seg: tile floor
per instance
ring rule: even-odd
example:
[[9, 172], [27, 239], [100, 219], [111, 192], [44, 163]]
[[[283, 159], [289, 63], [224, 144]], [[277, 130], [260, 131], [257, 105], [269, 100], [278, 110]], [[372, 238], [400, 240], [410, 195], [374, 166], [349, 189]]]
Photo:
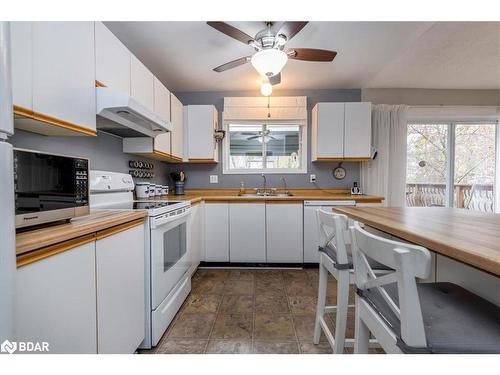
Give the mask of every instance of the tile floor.
[[[318, 281], [318, 269], [296, 270], [231, 270], [199, 269], [193, 277], [191, 292], [156, 348], [141, 353], [170, 354], [191, 354], [214, 353], [237, 354], [259, 353], [276, 354], [314, 354], [331, 353], [331, 348], [323, 335], [318, 346], [312, 343]], [[336, 279], [330, 278], [328, 288], [328, 304], [335, 304], [336, 294]], [[353, 313], [348, 320], [347, 337], [353, 337]], [[334, 317], [328, 317], [329, 324], [334, 327]]]

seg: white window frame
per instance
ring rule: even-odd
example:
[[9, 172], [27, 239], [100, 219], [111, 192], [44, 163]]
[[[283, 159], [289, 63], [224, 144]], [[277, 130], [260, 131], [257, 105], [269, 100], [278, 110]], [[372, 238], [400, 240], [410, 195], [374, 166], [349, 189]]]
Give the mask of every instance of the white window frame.
[[[307, 158], [307, 119], [301, 120], [236, 120], [224, 120], [223, 127], [226, 133], [223, 142], [222, 158], [223, 166], [223, 174], [295, 174], [306, 174], [308, 161]], [[229, 169], [229, 146], [230, 142], [229, 129], [229, 124], [254, 125], [281, 125], [290, 125], [299, 126], [300, 131], [299, 136], [299, 149], [300, 153], [299, 158], [299, 168], [295, 169], [286, 168], [270, 168], [248, 169]]]
[[471, 125], [495, 125], [495, 180], [493, 188], [494, 201], [494, 212], [500, 213], [500, 143], [500, 122], [497, 120], [458, 120], [454, 121], [450, 120], [434, 119], [425, 118], [427, 119], [409, 119], [407, 122], [407, 127], [413, 124], [425, 125], [432, 124], [447, 125], [447, 158], [446, 181], [446, 190], [445, 194], [446, 202], [446, 207], [453, 207], [454, 203], [453, 187], [454, 183], [455, 165], [454, 166], [455, 156], [455, 133], [456, 125], [464, 124]]

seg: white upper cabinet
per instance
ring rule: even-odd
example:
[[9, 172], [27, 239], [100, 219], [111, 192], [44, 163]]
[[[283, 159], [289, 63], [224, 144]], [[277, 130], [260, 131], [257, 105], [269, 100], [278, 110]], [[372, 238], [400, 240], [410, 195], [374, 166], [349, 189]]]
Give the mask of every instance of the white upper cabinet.
[[349, 159], [355, 159], [370, 158], [371, 154], [371, 103], [364, 102], [345, 103], [345, 118], [344, 141], [344, 158]]
[[170, 122], [170, 92], [155, 76], [153, 80], [154, 84], [154, 112], [160, 116], [165, 122]]
[[133, 55], [131, 55], [131, 96], [147, 108], [152, 111], [154, 111], [154, 77], [153, 75], [144, 64]]
[[265, 203], [233, 203], [229, 205], [229, 222], [230, 262], [234, 263], [261, 262], [266, 262], [266, 208]]
[[329, 158], [343, 158], [344, 126], [344, 103], [319, 103], [312, 109], [312, 155], [313, 161]]
[[[171, 113], [170, 108], [170, 91], [154, 76], [154, 112], [160, 116], [164, 121], [170, 122]], [[154, 144], [154, 150], [164, 153], [169, 154], [171, 153], [171, 136], [170, 131], [159, 135], [155, 137]]]
[[111, 31], [101, 22], [95, 22], [95, 50], [96, 80], [105, 86], [117, 91], [130, 95], [131, 89], [131, 53]]
[[94, 43], [94, 22], [33, 22], [33, 111], [68, 123], [95, 132], [96, 126], [95, 103], [95, 66]]
[[218, 112], [213, 105], [188, 105], [186, 112], [187, 117], [185, 120], [187, 139], [187, 154], [188, 162], [218, 162], [218, 145], [214, 138], [214, 132], [218, 126]]
[[312, 161], [349, 160], [365, 160], [370, 158], [371, 148], [371, 103], [363, 102], [357, 102], [353, 103], [317, 103], [312, 111]]
[[155, 137], [154, 142], [154, 151], [171, 155], [171, 134], [172, 133], [168, 132], [159, 135]]
[[171, 155], [179, 159], [183, 159], [184, 140], [183, 139], [184, 126], [183, 113], [183, 105], [175, 95], [171, 94], [171, 121], [172, 125], [171, 138]]
[[24, 109], [33, 110], [32, 74], [33, 59], [32, 54], [33, 45], [32, 34], [32, 22], [10, 22], [11, 34], [11, 57], [13, 104]]

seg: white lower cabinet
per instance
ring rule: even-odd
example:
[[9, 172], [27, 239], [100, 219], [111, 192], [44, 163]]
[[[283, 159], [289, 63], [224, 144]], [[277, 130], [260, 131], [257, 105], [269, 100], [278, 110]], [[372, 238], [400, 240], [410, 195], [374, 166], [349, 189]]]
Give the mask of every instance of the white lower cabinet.
[[267, 238], [266, 242], [267, 248], [267, 263], [303, 263], [303, 225], [302, 204], [285, 204], [281, 203], [277, 204], [269, 203], [266, 206], [266, 216]]
[[203, 222], [202, 217], [203, 209], [202, 204], [191, 205], [191, 214], [189, 219], [190, 237], [189, 246], [191, 254], [191, 262], [193, 266], [194, 271], [199, 264], [201, 259], [202, 247], [202, 224]]
[[255, 262], [266, 262], [266, 208], [265, 203], [232, 203], [229, 207], [229, 223], [230, 255], [230, 262], [236, 263]]
[[304, 206], [303, 211], [304, 229], [303, 233], [304, 243], [304, 263], [319, 263], [320, 257], [318, 250], [319, 243], [318, 234], [318, 226], [317, 221], [316, 210], [321, 207], [310, 206]]
[[16, 277], [15, 312], [15, 336], [17, 341], [48, 342], [50, 353], [96, 353], [97, 346], [96, 327], [96, 302], [95, 241], [79, 246], [75, 248], [21, 267], [17, 270]]
[[229, 255], [229, 203], [205, 203], [205, 232], [205, 253], [204, 260], [207, 262], [228, 262], [230, 258]]
[[97, 312], [98, 353], [133, 353], [144, 339], [145, 310], [144, 245], [144, 225], [139, 225], [127, 230], [96, 240]]
[[145, 244], [144, 225], [138, 225], [110, 235], [105, 231], [97, 233], [97, 239], [35, 262], [18, 268], [16, 274], [15, 313], [14, 332], [16, 341], [48, 342], [50, 353], [121, 353], [126, 354], [134, 352], [144, 338], [145, 310], [145, 279], [144, 248]]

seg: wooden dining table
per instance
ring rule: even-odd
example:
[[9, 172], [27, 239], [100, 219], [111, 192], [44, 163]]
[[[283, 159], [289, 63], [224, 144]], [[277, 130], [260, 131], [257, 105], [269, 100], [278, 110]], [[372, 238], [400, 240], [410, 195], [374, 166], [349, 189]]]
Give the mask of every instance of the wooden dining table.
[[439, 207], [340, 207], [334, 207], [333, 212], [345, 214], [350, 218], [396, 237], [421, 246], [447, 257], [498, 277], [500, 276], [500, 214], [485, 213], [463, 209]]

